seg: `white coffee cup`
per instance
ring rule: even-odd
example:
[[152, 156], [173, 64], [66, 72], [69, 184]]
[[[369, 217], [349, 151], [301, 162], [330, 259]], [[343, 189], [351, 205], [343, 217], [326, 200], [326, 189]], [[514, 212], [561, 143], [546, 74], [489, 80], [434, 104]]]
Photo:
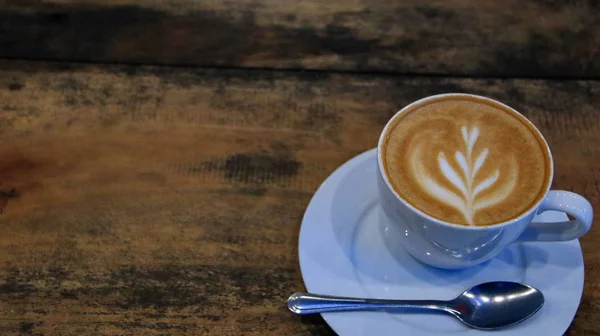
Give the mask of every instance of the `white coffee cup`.
[[[436, 267], [447, 269], [456, 269], [465, 268], [485, 262], [496, 256], [509, 245], [516, 242], [533, 241], [566, 241], [579, 238], [588, 232], [592, 224], [593, 210], [589, 201], [576, 193], [560, 190], [550, 190], [551, 183], [547, 183], [546, 195], [517, 217], [508, 221], [487, 226], [469, 226], [449, 223], [430, 216], [421, 211], [402, 198], [393, 188], [383, 166], [382, 149], [387, 132], [394, 120], [417, 104], [421, 104], [428, 100], [454, 96], [470, 97], [480, 99], [484, 99], [516, 112], [510, 107], [489, 98], [468, 94], [454, 93], [426, 97], [408, 105], [396, 113], [388, 122], [381, 133], [378, 144], [378, 185], [381, 204], [389, 224], [395, 226], [393, 232], [398, 232], [397, 241], [414, 257], [424, 263]], [[532, 221], [534, 216], [549, 210], [560, 211], [572, 216], [573, 220], [553, 223]], [[550, 156], [550, 173], [548, 178], [552, 181], [553, 175], [552, 156]], [[533, 129], [544, 139], [539, 130], [532, 124]], [[544, 140], [545, 148], [550, 152], [546, 141]]]

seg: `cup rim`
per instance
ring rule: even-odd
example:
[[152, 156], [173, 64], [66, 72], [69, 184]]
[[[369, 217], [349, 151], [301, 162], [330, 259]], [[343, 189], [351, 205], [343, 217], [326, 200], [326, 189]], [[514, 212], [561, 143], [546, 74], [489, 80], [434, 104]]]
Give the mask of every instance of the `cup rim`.
[[[437, 94], [423, 97], [405, 106], [396, 112], [387, 122], [380, 134], [377, 146], [377, 155], [378, 171], [382, 178], [387, 188], [394, 196], [399, 201], [412, 211], [428, 220], [444, 226], [476, 231], [481, 230], [487, 230], [491, 228], [497, 229], [512, 225], [522, 220], [533, 212], [538, 210], [540, 205], [544, 202], [550, 190], [554, 172], [553, 156], [547, 141], [536, 126], [527, 118], [520, 113], [515, 109], [503, 103], [491, 98], [475, 94], [458, 92]], [[549, 157], [549, 172], [548, 179], [543, 196], [517, 217], [501, 222], [483, 226], [458, 224], [436, 218], [420, 210], [401, 197], [392, 186], [383, 166], [382, 148], [386, 134], [390, 127], [397, 118], [412, 107], [428, 100], [439, 99], [446, 97], [468, 97], [488, 101], [501, 106], [521, 116], [524, 122], [530, 125], [532, 130], [539, 136]]]

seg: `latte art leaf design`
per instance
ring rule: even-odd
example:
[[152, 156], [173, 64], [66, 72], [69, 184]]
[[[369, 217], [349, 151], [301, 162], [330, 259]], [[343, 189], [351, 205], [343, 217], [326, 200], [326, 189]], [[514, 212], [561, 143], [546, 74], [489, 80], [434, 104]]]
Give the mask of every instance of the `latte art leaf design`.
[[[426, 172], [420, 160], [419, 149], [414, 153], [412, 166], [416, 179], [429, 194], [441, 201], [451, 206], [461, 213], [468, 224], [474, 225], [474, 216], [477, 211], [497, 204], [507, 198], [516, 185], [516, 172], [514, 160], [510, 162], [510, 166], [501, 185], [497, 185], [501, 174], [500, 169], [493, 169], [491, 173], [484, 178], [477, 178], [480, 171], [485, 165], [490, 152], [487, 147], [474, 154], [474, 147], [480, 134], [479, 128], [473, 127], [469, 130], [466, 126], [462, 126], [461, 131], [464, 144], [464, 151], [455, 151], [454, 159], [459, 169], [454, 168], [444, 153], [440, 152], [437, 157], [437, 167], [447, 181], [459, 191], [459, 194], [443, 186], [441, 182], [436, 180]], [[479, 197], [483, 191], [493, 188], [496, 189], [484, 197]]]

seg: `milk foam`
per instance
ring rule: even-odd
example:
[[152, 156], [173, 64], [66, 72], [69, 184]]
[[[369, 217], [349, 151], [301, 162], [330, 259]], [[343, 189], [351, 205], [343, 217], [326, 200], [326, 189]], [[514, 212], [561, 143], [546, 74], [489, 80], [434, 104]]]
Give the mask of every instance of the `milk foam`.
[[[490, 150], [484, 147], [479, 153], [474, 153], [473, 149], [481, 131], [477, 127], [473, 127], [469, 130], [466, 126], [462, 126], [461, 131], [464, 142], [464, 148], [454, 153], [454, 159], [460, 168], [460, 172], [453, 168], [448, 161], [444, 152], [438, 152], [437, 161], [439, 170], [445, 179], [458, 189], [459, 193], [450, 190], [437, 181], [435, 177], [427, 173], [423, 165], [420, 153], [426, 147], [426, 143], [414, 148], [409, 155], [412, 172], [416, 181], [422, 186], [425, 191], [438, 200], [452, 207], [461, 213], [466, 223], [470, 225], [474, 225], [473, 217], [476, 211], [495, 205], [507, 198], [514, 189], [517, 179], [518, 167], [513, 157], [511, 161], [511, 168], [501, 172], [509, 177], [497, 183], [501, 173], [499, 168], [494, 169], [492, 173], [486, 176], [478, 176], [479, 169], [485, 164]], [[490, 188], [494, 188], [494, 192], [485, 197], [478, 197], [481, 192]]]

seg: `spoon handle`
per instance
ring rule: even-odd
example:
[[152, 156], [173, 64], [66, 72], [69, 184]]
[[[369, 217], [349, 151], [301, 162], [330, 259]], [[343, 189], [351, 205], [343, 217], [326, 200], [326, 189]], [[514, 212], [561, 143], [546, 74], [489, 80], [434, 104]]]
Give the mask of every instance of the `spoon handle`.
[[294, 313], [302, 315], [308, 314], [332, 312], [373, 310], [388, 309], [402, 309], [444, 311], [448, 312], [448, 302], [436, 300], [394, 300], [374, 299], [339, 297], [298, 292], [291, 295], [288, 300], [288, 309]]

